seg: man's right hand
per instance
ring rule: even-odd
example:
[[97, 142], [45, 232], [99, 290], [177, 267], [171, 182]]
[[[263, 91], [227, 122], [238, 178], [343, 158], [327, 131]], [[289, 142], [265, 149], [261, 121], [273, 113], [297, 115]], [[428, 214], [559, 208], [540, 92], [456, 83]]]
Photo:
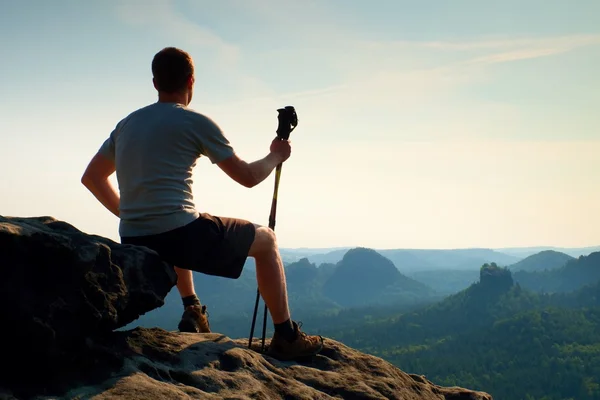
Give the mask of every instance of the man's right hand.
[[288, 140], [284, 140], [279, 138], [275, 138], [272, 142], [270, 148], [270, 152], [276, 155], [280, 159], [280, 163], [284, 162], [290, 157], [291, 153], [291, 142]]

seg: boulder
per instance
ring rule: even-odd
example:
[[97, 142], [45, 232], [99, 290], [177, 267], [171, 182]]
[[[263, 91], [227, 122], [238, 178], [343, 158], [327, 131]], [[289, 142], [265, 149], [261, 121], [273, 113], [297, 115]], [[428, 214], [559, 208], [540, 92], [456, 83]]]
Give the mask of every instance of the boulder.
[[5, 359], [13, 358], [18, 361], [36, 360], [35, 364], [61, 356], [70, 349], [74, 349], [88, 337], [117, 329], [133, 321], [143, 314], [164, 304], [164, 298], [176, 282], [176, 275], [172, 267], [163, 262], [157, 253], [146, 248], [120, 244], [99, 236], [84, 233], [68, 223], [49, 217], [35, 217], [21, 218], [0, 216], [0, 310], [4, 338], [0, 345]]

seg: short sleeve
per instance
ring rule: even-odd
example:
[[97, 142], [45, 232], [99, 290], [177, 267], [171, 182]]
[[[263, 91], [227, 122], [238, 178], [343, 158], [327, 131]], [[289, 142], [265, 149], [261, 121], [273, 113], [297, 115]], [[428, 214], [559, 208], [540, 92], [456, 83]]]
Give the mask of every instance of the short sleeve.
[[111, 133], [107, 139], [103, 143], [98, 151], [98, 153], [102, 155], [111, 161], [115, 161], [115, 141], [117, 133], [120, 123]]
[[234, 151], [229, 141], [216, 123], [207, 117], [201, 116], [194, 125], [194, 135], [199, 144], [199, 149], [201, 154], [209, 158], [212, 164], [218, 163], [228, 158], [234, 154]]

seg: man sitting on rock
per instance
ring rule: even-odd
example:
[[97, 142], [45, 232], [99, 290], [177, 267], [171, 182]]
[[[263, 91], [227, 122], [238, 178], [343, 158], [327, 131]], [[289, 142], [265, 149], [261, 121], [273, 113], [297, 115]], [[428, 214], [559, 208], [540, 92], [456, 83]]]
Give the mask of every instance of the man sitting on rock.
[[[245, 220], [215, 216], [197, 211], [192, 196], [192, 171], [199, 157], [205, 156], [233, 180], [250, 189], [265, 180], [277, 165], [290, 157], [291, 149], [289, 141], [276, 138], [271, 142], [269, 155], [249, 164], [238, 156], [217, 124], [207, 117], [189, 108], [195, 82], [193, 61], [189, 54], [173, 47], [163, 49], [155, 55], [152, 62], [153, 82], [158, 94], [158, 101], [135, 111], [120, 121], [90, 162], [81, 181], [104, 206], [120, 219], [119, 232], [122, 243], [143, 246], [153, 249], [167, 262], [174, 266], [178, 277], [177, 284], [185, 309], [178, 329], [187, 332], [210, 332], [205, 306], [201, 306], [193, 286], [192, 271], [234, 279], [239, 279], [247, 257], [255, 258], [257, 279], [259, 290], [270, 312], [275, 328], [269, 351], [275, 357], [289, 359], [317, 354], [323, 345], [321, 336], [307, 336], [290, 317], [284, 270], [273, 230]], [[119, 194], [107, 178], [116, 171], [119, 189]]]

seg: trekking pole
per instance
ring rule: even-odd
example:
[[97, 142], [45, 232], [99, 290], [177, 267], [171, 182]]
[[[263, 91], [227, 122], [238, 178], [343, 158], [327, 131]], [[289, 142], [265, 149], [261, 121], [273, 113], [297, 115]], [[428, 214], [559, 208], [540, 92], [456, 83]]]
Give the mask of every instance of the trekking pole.
[[[278, 109], [278, 122], [277, 137], [282, 140], [288, 140], [290, 133], [294, 130], [298, 123], [297, 115], [293, 106], [287, 106], [284, 108]], [[273, 230], [275, 229], [277, 201], [279, 185], [282, 167], [282, 163], [279, 163], [276, 168], [274, 190], [269, 218], [269, 228]], [[251, 329], [248, 347], [251, 348], [257, 314], [260, 298], [260, 291], [258, 288], [257, 292]], [[261, 352], [264, 352], [266, 332], [267, 316], [268, 309], [265, 302], [263, 317], [263, 328], [262, 335]]]

